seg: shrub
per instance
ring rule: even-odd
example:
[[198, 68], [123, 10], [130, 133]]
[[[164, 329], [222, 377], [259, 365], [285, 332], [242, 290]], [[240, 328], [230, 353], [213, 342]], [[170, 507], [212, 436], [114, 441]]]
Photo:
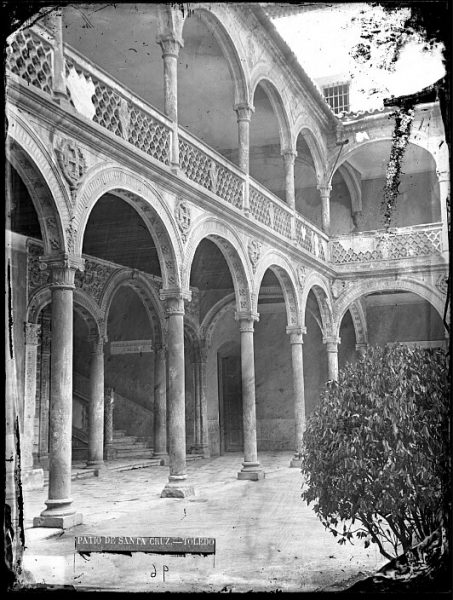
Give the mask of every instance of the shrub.
[[329, 382], [321, 396], [320, 404], [308, 420], [304, 438], [302, 469], [305, 479], [302, 497], [309, 504], [313, 502], [315, 512], [322, 522], [343, 544], [356, 538], [363, 539], [366, 547], [372, 542], [377, 544], [382, 554], [389, 559], [419, 542], [435, 531], [450, 512], [450, 479], [449, 382], [447, 358], [443, 350], [414, 348], [397, 345], [371, 348], [355, 365], [348, 364], [339, 374], [338, 382]]

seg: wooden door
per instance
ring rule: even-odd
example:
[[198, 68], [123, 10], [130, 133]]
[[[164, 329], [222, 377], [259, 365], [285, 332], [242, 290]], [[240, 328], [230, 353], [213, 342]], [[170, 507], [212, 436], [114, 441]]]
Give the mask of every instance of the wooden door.
[[223, 415], [223, 430], [224, 442], [223, 446], [226, 451], [243, 451], [243, 428], [242, 405], [241, 365], [239, 356], [221, 357], [221, 388]]

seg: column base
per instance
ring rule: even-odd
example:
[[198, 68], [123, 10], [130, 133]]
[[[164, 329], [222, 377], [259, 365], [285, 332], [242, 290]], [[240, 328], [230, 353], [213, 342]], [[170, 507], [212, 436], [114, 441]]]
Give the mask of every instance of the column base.
[[83, 515], [80, 513], [74, 513], [70, 515], [58, 516], [41, 516], [33, 518], [33, 527], [58, 528], [65, 529], [69, 529], [83, 523]]
[[302, 464], [302, 460], [301, 458], [297, 456], [293, 456], [290, 461], [290, 463], [289, 467], [292, 468], [301, 468]]
[[24, 490], [29, 490], [42, 489], [44, 486], [44, 474], [42, 468], [35, 468], [23, 471], [21, 476], [22, 486]]
[[265, 478], [265, 474], [263, 470], [260, 466], [260, 463], [256, 462], [244, 462], [242, 470], [236, 475], [239, 480], [250, 480], [255, 481], [260, 480]]
[[184, 476], [184, 478], [174, 480], [170, 480], [165, 486], [161, 493], [161, 498], [183, 498], [195, 495], [194, 487], [192, 485], [186, 484], [186, 480]]
[[93, 460], [93, 461], [88, 460], [86, 463], [85, 468], [93, 468], [96, 470], [102, 469], [105, 468], [105, 465], [103, 460], [97, 461]]
[[117, 454], [117, 452], [115, 448], [111, 447], [105, 447], [104, 450], [104, 460], [106, 461], [110, 461], [115, 459]]
[[153, 458], [159, 459], [160, 463], [160, 466], [168, 466], [169, 464], [169, 457], [167, 453], [163, 453], [155, 452], [153, 454]]

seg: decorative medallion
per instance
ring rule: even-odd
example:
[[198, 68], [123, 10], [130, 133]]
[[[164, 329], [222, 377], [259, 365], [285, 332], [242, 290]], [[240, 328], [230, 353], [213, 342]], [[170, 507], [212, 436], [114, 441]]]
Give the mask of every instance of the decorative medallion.
[[256, 272], [256, 267], [260, 257], [261, 253], [262, 244], [256, 239], [251, 239], [248, 244], [248, 253], [252, 266], [253, 272]]
[[190, 208], [188, 202], [182, 201], [178, 203], [175, 209], [175, 217], [179, 228], [181, 232], [181, 236], [184, 243], [186, 242], [187, 238], [191, 225], [191, 221], [192, 221]]
[[442, 294], [447, 294], [448, 284], [448, 278], [446, 275], [442, 274], [438, 277], [436, 284], [436, 286]]
[[86, 172], [87, 168], [86, 160], [81, 150], [74, 140], [67, 139], [60, 140], [60, 145], [54, 149], [61, 169], [70, 187], [72, 201], [74, 202], [77, 191], [80, 186], [82, 179]]
[[337, 279], [332, 282], [331, 283], [330, 288], [331, 286], [331, 292], [334, 299], [336, 299], [345, 291], [348, 283], [342, 280]]

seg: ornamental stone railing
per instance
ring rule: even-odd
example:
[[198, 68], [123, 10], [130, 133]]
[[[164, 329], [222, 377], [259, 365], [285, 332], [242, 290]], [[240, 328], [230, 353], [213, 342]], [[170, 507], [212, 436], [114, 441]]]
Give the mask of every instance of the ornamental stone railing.
[[279, 198], [267, 190], [266, 188], [250, 177], [249, 190], [249, 197], [250, 215], [257, 221], [268, 227], [288, 240], [292, 238], [292, 221], [294, 214], [292, 210]]
[[330, 262], [339, 265], [380, 261], [385, 261], [437, 255], [442, 255], [442, 244], [441, 237], [442, 223], [433, 223], [408, 227], [364, 232], [348, 235], [337, 236], [329, 241]]
[[300, 215], [296, 215], [296, 244], [308, 252], [314, 255], [319, 259], [323, 261], [328, 261], [328, 236], [314, 225], [310, 223]]

